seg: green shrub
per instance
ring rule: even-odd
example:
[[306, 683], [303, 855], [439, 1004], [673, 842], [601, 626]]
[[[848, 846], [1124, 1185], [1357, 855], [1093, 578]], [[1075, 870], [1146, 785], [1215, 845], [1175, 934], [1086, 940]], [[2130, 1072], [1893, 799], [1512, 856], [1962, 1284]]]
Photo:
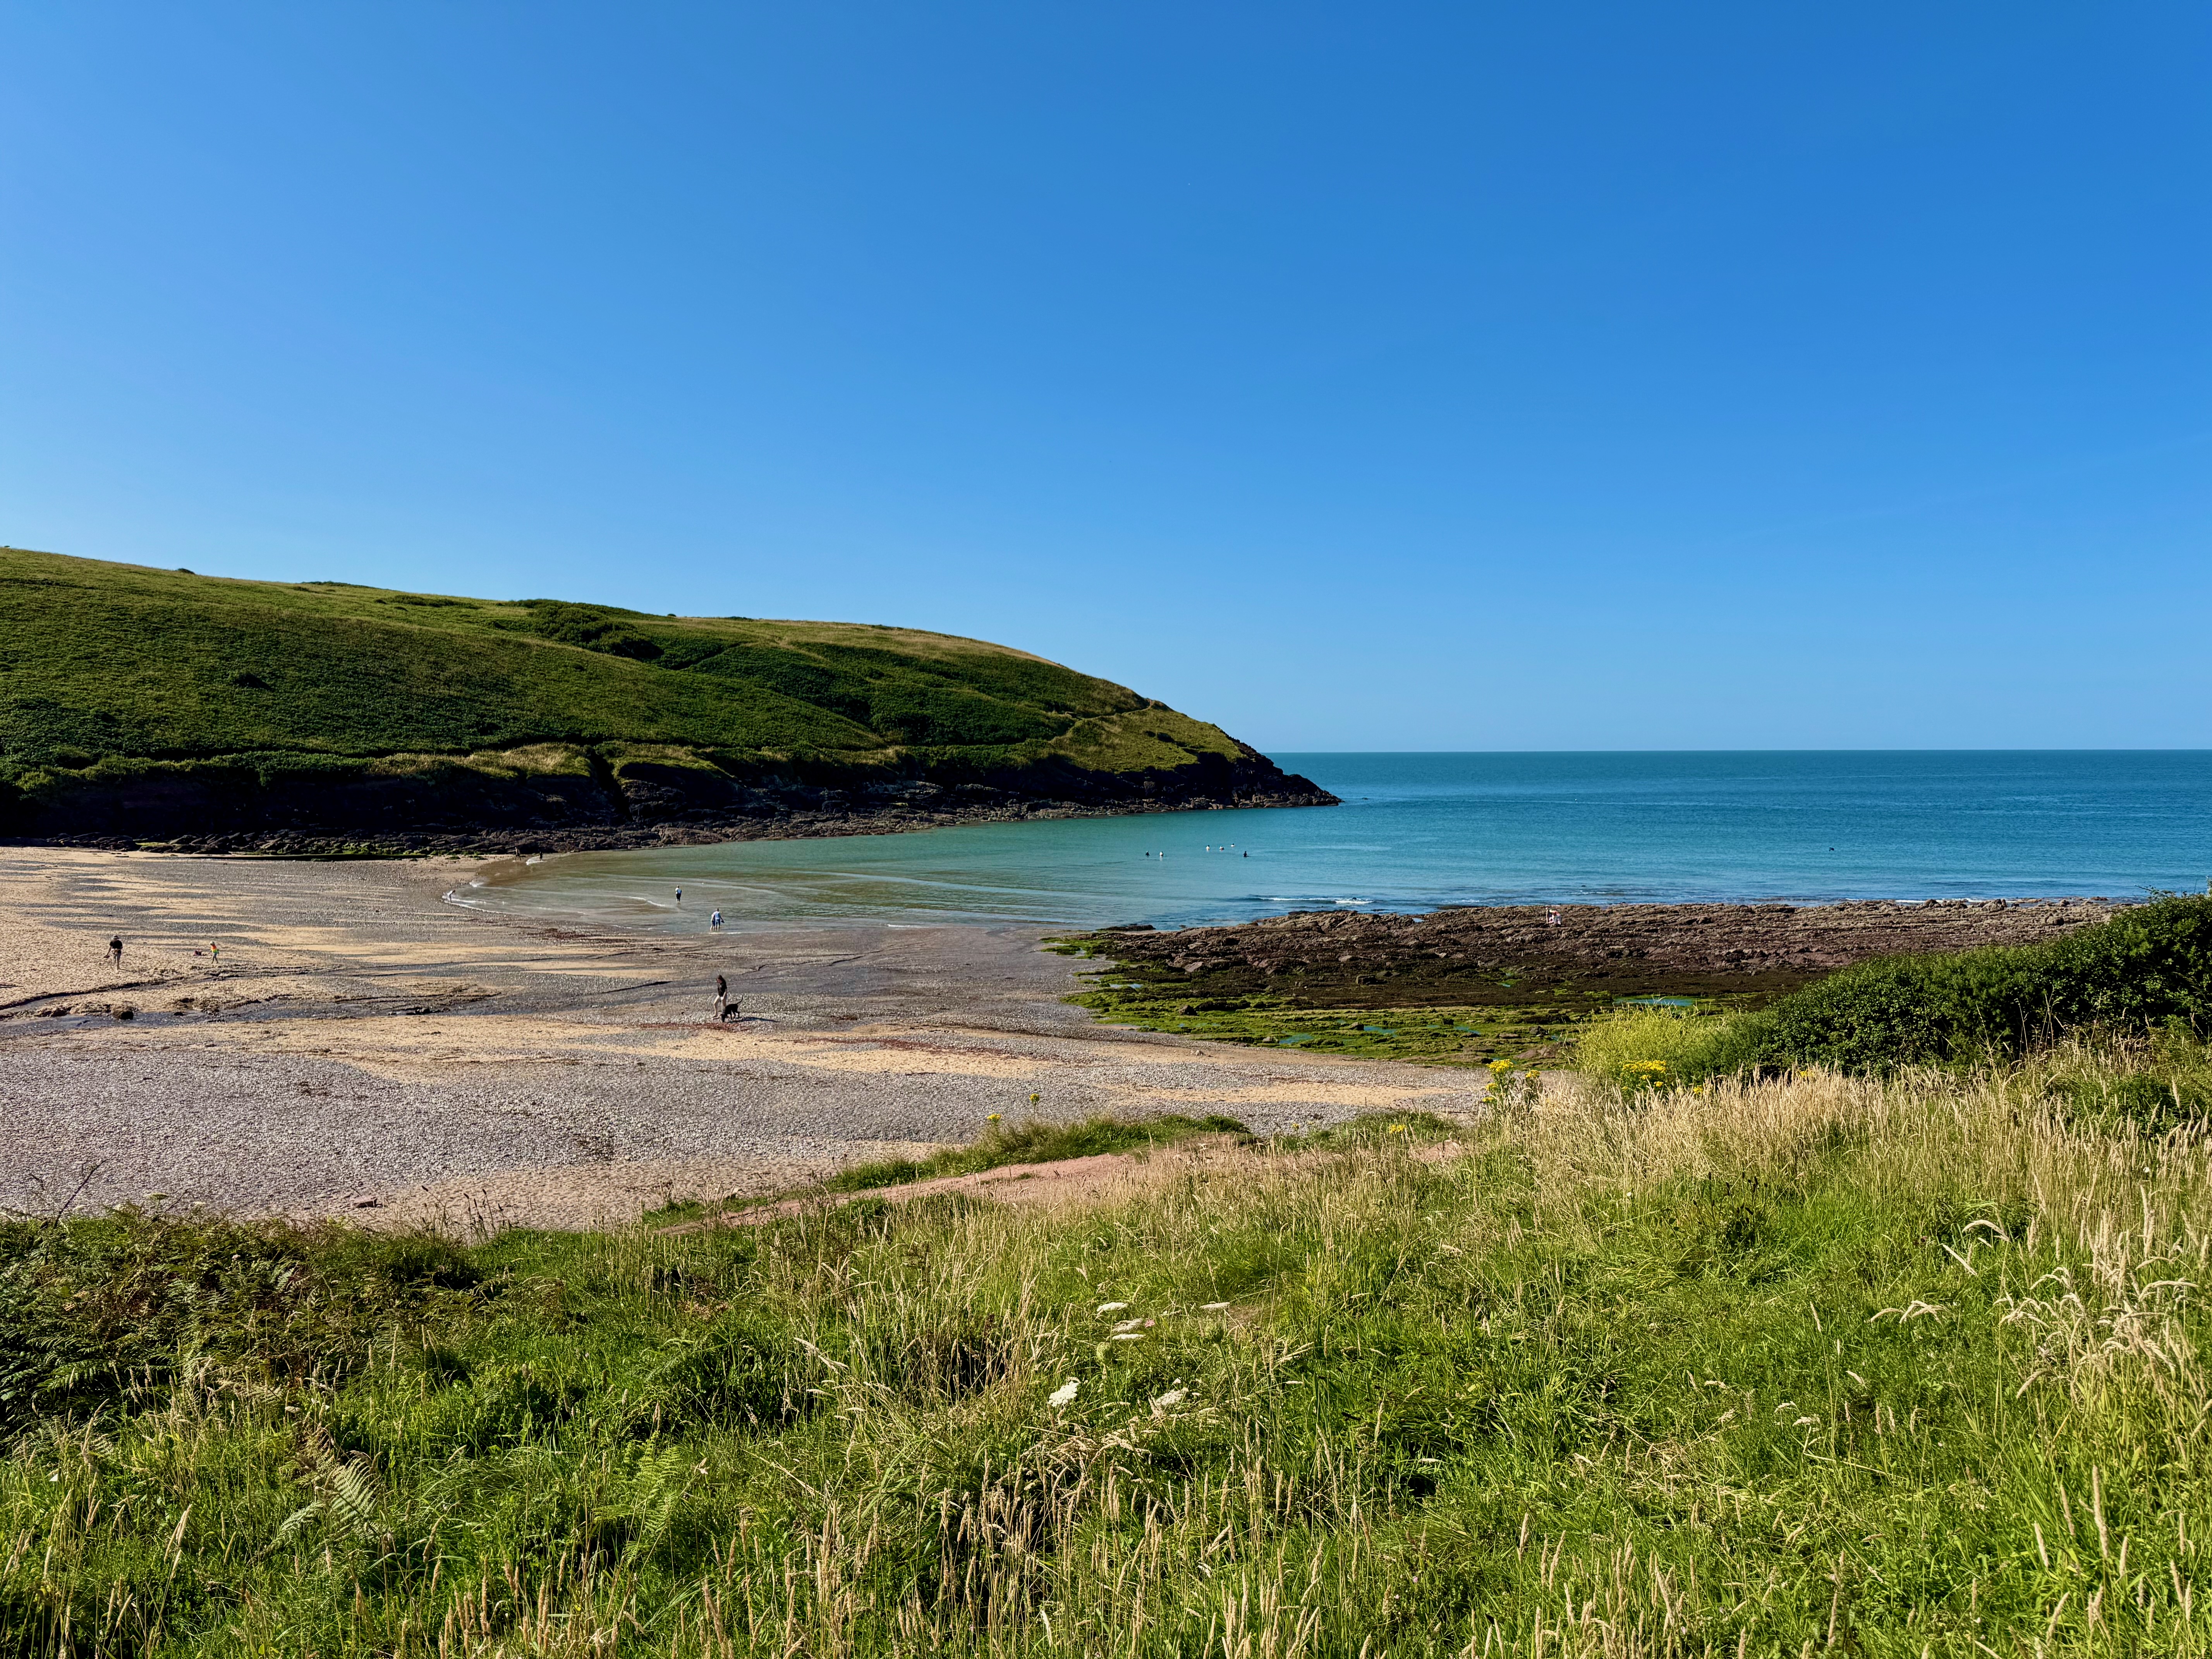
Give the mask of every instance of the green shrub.
[[2154, 1134], [2212, 1121], [2212, 1052], [2184, 1027], [2172, 1027], [2147, 1043], [2118, 1048], [2075, 1048], [2060, 1055], [2051, 1081], [2051, 1093], [2077, 1127], [2117, 1129], [2124, 1127]]
[[[1753, 1014], [1696, 1018], [1636, 1009], [1592, 1023], [1577, 1046], [1579, 1069], [1626, 1085], [1677, 1081], [1775, 1067], [1827, 1066], [1850, 1073], [1879, 1074], [1912, 1066], [1954, 1066], [2015, 1058], [2071, 1032], [2142, 1037], [2172, 1026], [2185, 1034], [2212, 1030], [2212, 896], [2166, 896], [2045, 945], [1992, 947], [1951, 955], [1900, 956], [1853, 964]], [[2203, 1098], [2147, 1074], [2144, 1081], [2095, 1085], [2099, 1099], [2131, 1117], [2179, 1121], [2212, 1102], [2212, 1080]]]
[[787, 1333], [750, 1313], [726, 1313], [702, 1331], [680, 1336], [647, 1375], [632, 1405], [632, 1421], [657, 1431], [667, 1423], [707, 1424], [738, 1428], [787, 1425], [800, 1420], [812, 1409], [817, 1397], [808, 1391], [815, 1378], [804, 1369], [801, 1352]]
[[2190, 1031], [2212, 1030], [2212, 896], [2166, 896], [2045, 945], [1991, 947], [1955, 954], [1885, 957], [1847, 968], [1728, 1025], [1709, 1046], [1684, 1059], [1699, 1075], [1818, 1065], [1854, 1073], [1884, 1073], [1905, 1066], [1960, 1065], [2014, 1058], [2068, 1033], [2098, 1031], [2117, 1036], [2145, 1036], [2173, 1022]]
[[660, 656], [663, 648], [659, 642], [635, 629], [627, 626], [604, 608], [550, 600], [526, 601], [535, 616], [535, 631], [544, 638], [617, 656], [649, 661]]

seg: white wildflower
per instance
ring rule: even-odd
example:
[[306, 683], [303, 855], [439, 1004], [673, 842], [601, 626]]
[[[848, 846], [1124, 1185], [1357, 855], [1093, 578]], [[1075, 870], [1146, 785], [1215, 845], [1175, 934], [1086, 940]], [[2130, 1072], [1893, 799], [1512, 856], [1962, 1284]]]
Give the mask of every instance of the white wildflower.
[[1141, 1332], [1115, 1332], [1109, 1340], [1119, 1341], [1132, 1341], [1143, 1340]]
[[1123, 1311], [1131, 1305], [1126, 1302], [1114, 1301], [1100, 1304], [1096, 1310], [1097, 1314], [1102, 1315]]
[[1228, 1302], [1223, 1301], [1211, 1303], [1202, 1305], [1202, 1310], [1210, 1311], [1226, 1310], [1231, 1304]]
[[1072, 1379], [1064, 1383], [1049, 1395], [1047, 1403], [1055, 1409], [1063, 1408], [1073, 1401], [1079, 1390], [1079, 1381]]
[[1130, 1318], [1121, 1322], [1114, 1328], [1116, 1333], [1135, 1330], [1146, 1327], [1151, 1322], [1139, 1316]]
[[1170, 1389], [1152, 1401], [1152, 1408], [1156, 1414], [1181, 1403], [1186, 1396], [1186, 1390], [1178, 1388]]

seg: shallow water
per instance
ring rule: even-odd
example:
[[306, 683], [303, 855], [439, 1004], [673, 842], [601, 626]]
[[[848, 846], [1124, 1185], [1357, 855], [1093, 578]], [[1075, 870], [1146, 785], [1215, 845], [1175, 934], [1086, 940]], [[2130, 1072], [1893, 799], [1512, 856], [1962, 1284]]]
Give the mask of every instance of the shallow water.
[[1143, 920], [1164, 926], [1247, 920], [1300, 908], [1426, 909], [1443, 904], [2140, 895], [2151, 889], [2203, 890], [2212, 872], [2212, 751], [1914, 752], [1282, 755], [1275, 759], [1346, 798], [1341, 808], [1216, 811], [966, 826], [903, 834], [558, 856], [457, 894], [454, 902], [502, 914], [652, 930], [702, 932], [718, 908], [728, 926], [750, 927], [837, 921], [897, 927], [985, 921], [1096, 926]]

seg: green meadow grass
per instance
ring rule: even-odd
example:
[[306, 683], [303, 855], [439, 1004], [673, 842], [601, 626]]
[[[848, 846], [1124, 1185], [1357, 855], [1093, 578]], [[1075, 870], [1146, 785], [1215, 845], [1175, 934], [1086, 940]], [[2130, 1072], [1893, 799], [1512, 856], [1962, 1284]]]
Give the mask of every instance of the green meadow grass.
[[1546, 1008], [1446, 1007], [1351, 1009], [1304, 1006], [1292, 999], [1278, 997], [1206, 998], [1099, 988], [1073, 994], [1067, 1000], [1097, 1012], [1101, 1022], [1188, 1036], [1325, 1054], [1472, 1067], [1553, 1043], [1574, 1030], [1570, 1019]]
[[[1512, 1005], [1341, 1007], [1326, 1006], [1326, 995], [1251, 993], [1217, 995], [1194, 991], [1185, 976], [1158, 963], [1117, 963], [1082, 973], [1088, 988], [1065, 999], [1095, 1013], [1103, 1023], [1189, 1036], [1326, 1054], [1473, 1067], [1500, 1059], [1559, 1058], [1585, 1023], [1610, 1011], [1609, 1001], [1594, 1009], [1584, 997]], [[1088, 961], [1111, 951], [1111, 936], [1089, 933], [1048, 939], [1046, 949]]]
[[1109, 1204], [1019, 1210], [951, 1199], [818, 1211], [757, 1229], [506, 1235], [473, 1244], [142, 1215], [10, 1225], [0, 1243], [0, 1654], [265, 1655], [927, 1654], [2189, 1655], [2207, 1649], [2197, 1576], [2211, 1528], [2206, 1149], [2201, 1123], [2141, 1122], [2128, 1109], [2138, 1057], [2076, 1046], [1998, 1069], [1622, 1091], [1589, 1079], [1504, 1084], [1480, 1123], [1382, 1120], [1179, 1166], [1156, 1190]]

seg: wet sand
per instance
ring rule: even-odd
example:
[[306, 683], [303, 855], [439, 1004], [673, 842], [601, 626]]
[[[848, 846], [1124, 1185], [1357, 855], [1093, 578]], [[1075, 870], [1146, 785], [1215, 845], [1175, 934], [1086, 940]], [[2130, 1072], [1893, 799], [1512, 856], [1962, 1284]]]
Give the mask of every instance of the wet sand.
[[[161, 1193], [167, 1205], [481, 1229], [617, 1221], [670, 1200], [771, 1192], [848, 1162], [972, 1139], [992, 1113], [1070, 1120], [1095, 1113], [1227, 1112], [1262, 1130], [1395, 1108], [1471, 1111], [1486, 1078], [1391, 1063], [1296, 1057], [1098, 1026], [1063, 1000], [1078, 963], [1040, 949], [1041, 929], [842, 927], [730, 934], [631, 936], [516, 924], [441, 902], [478, 867], [465, 860], [330, 863], [12, 848], [0, 854], [0, 1207], [100, 1207]], [[713, 981], [720, 972], [744, 1001], [742, 1022], [713, 1020]], [[115, 934], [125, 941], [119, 970], [104, 955]]]

